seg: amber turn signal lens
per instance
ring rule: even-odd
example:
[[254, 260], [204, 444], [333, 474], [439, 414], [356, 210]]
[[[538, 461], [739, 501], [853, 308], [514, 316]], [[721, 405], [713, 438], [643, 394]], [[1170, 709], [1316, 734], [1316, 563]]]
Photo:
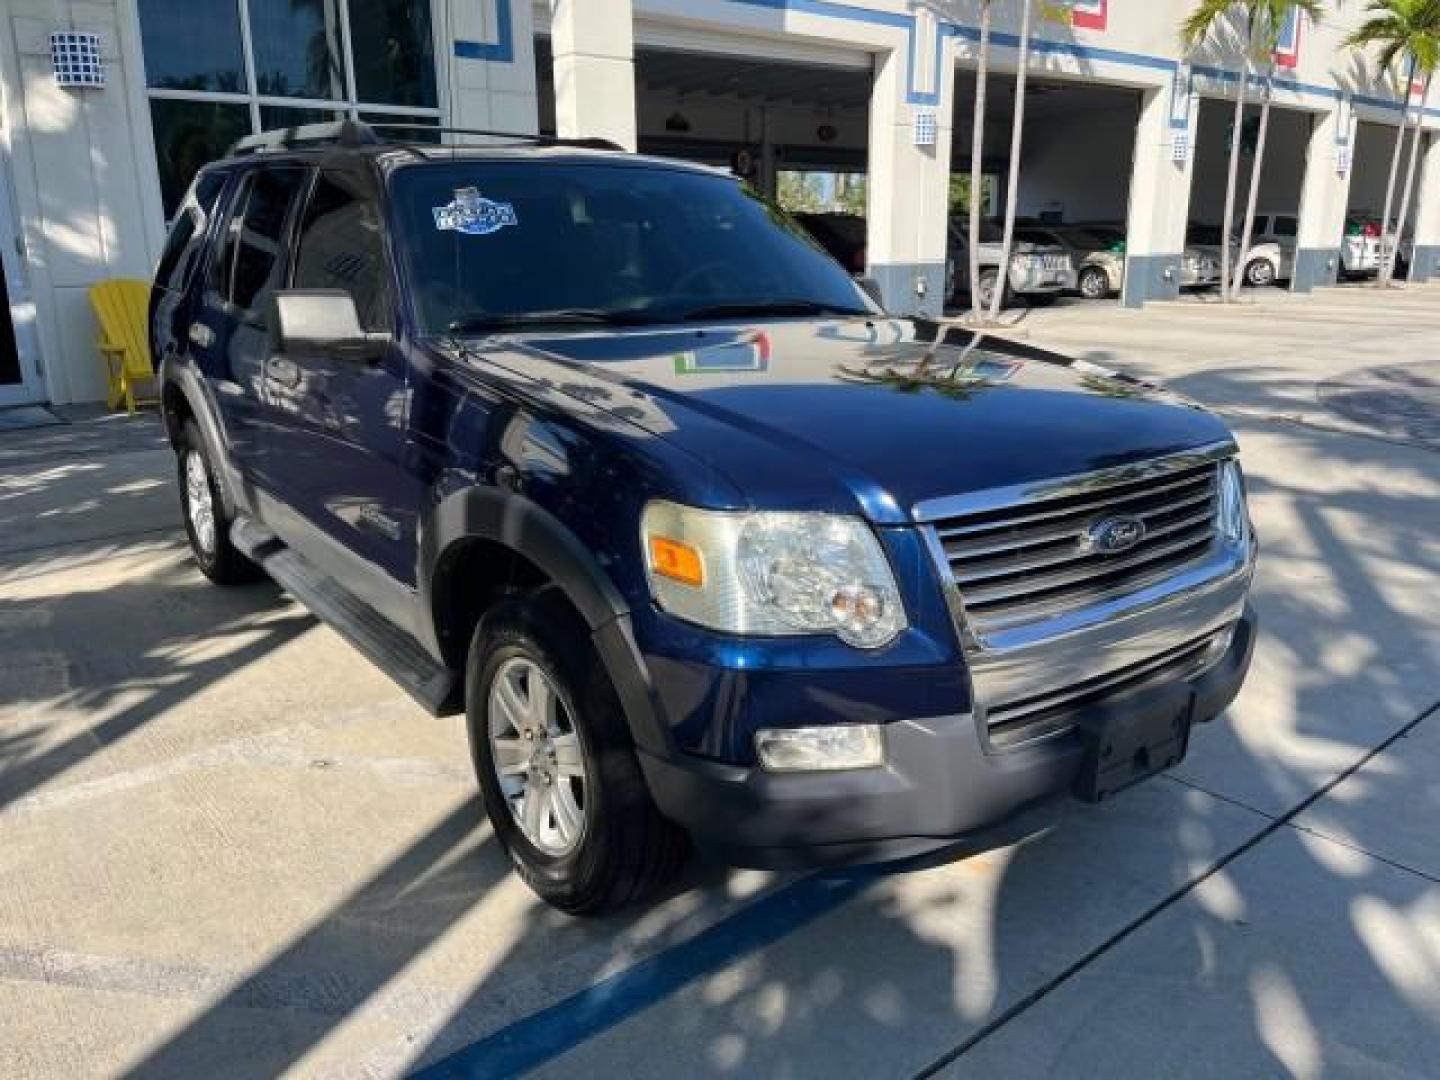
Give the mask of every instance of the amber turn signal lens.
[[690, 546], [668, 538], [652, 536], [649, 541], [651, 563], [654, 573], [691, 587], [698, 588], [704, 584], [704, 569], [700, 551]]

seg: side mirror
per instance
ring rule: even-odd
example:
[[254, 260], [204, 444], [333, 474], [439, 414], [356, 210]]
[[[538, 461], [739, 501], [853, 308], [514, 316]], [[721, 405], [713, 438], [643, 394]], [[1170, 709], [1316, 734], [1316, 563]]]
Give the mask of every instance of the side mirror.
[[865, 274], [865, 276], [859, 276], [855, 279], [858, 286], [872, 301], [883, 310], [885, 306], [881, 288], [877, 280]]
[[374, 357], [390, 340], [390, 334], [368, 332], [361, 326], [356, 306], [352, 297], [342, 290], [285, 290], [274, 295], [272, 330], [280, 348], [287, 352], [350, 356], [368, 359]]

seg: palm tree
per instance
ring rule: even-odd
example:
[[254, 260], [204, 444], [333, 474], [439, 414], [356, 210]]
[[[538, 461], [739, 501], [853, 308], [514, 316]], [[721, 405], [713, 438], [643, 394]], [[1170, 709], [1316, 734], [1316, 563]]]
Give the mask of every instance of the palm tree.
[[[993, 324], [997, 321], [1007, 289], [1017, 210], [1020, 164], [1026, 109], [1026, 91], [1033, 19], [1037, 0], [1021, 0], [1021, 23], [1018, 38], [1017, 71], [1003, 234], [997, 280], [991, 299], [988, 321]], [[1068, 3], [1054, 3], [1041, 1], [1040, 8], [1041, 17], [1048, 21], [1067, 23], [1071, 22], [1071, 11]], [[972, 199], [971, 236], [972, 272], [976, 266], [977, 220]], [[986, 0], [985, 15], [988, 19], [989, 4]], [[972, 292], [977, 278], [972, 276]]]
[[[1405, 59], [1406, 72], [1402, 100], [1407, 110], [1412, 89], [1417, 76], [1425, 76], [1423, 101], [1427, 99], [1435, 70], [1440, 64], [1440, 0], [1372, 0], [1366, 7], [1371, 16], [1345, 39], [1344, 44], [1352, 49], [1380, 45], [1379, 64], [1381, 71], [1391, 72], [1399, 60]], [[1422, 131], [1423, 108], [1415, 112], [1412, 155], [1394, 243], [1386, 254], [1377, 283], [1383, 289], [1391, 280], [1409, 205]], [[1388, 229], [1407, 126], [1403, 119], [1397, 129], [1381, 226], [1383, 237]]]
[[[1222, 230], [1222, 294], [1227, 301], [1238, 297], [1244, 281], [1245, 257], [1251, 243], [1265, 152], [1276, 67], [1275, 53], [1283, 27], [1297, 10], [1318, 23], [1323, 15], [1320, 0], [1201, 0], [1181, 27], [1182, 43], [1190, 50], [1204, 42], [1222, 21], [1238, 20], [1243, 29], [1242, 68], [1237, 93], [1232, 131], [1224, 219]], [[1257, 60], [1264, 65], [1262, 104], [1241, 241], [1233, 270], [1229, 239], [1234, 216], [1245, 106], [1248, 102], [1252, 65]]]
[[972, 321], [978, 326], [984, 319], [978, 286], [980, 269], [980, 257], [978, 243], [981, 215], [980, 200], [983, 184], [984, 121], [986, 106], [989, 54], [992, 22], [991, 0], [981, 0], [981, 5], [975, 98], [972, 117], [972, 141], [970, 171], [968, 251], [970, 292], [972, 304]]

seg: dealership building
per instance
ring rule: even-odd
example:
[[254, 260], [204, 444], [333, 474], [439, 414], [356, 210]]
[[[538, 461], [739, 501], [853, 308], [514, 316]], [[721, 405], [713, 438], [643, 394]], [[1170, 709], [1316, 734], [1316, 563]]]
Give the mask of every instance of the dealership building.
[[[970, 170], [979, 8], [976, 0], [5, 0], [0, 7], [0, 234], [5, 290], [0, 327], [0, 405], [103, 399], [105, 383], [87, 289], [108, 277], [148, 277], [164, 241], [166, 222], [197, 167], [254, 131], [345, 117], [414, 125], [604, 137], [630, 148], [730, 167], [773, 194], [797, 177], [819, 179], [818, 192], [862, 189], [868, 228], [866, 264], [893, 310], [938, 312], [944, 295], [952, 175]], [[1029, 78], [1018, 213], [1049, 222], [1113, 222], [1126, 231], [1127, 270], [1122, 305], [1175, 298], [1188, 227], [1220, 222], [1238, 57], [1227, 33], [1187, 55], [1177, 33], [1191, 0], [1075, 0], [1066, 20], [1036, 22]], [[1331, 3], [1318, 26], [1301, 17], [1283, 30], [1259, 207], [1294, 244], [1293, 291], [1334, 286], [1347, 217], [1382, 211], [1396, 128], [1417, 108], [1429, 130], [1440, 128], [1440, 90], [1428, 102], [1341, 44], [1364, 5]], [[1007, 171], [1020, 3], [998, 0], [983, 159], [991, 211]], [[1411, 278], [1440, 277], [1440, 138], [1426, 134], [1408, 233], [1416, 241]], [[454, 138], [420, 131], [410, 138]]]

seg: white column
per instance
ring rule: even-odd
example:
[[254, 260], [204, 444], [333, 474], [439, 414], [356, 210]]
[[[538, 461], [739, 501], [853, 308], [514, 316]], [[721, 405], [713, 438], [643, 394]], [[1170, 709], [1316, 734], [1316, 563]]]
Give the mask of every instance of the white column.
[[557, 135], [572, 138], [605, 138], [633, 151], [638, 146], [634, 68], [633, 13], [631, 0], [551, 0]]
[[1189, 92], [1188, 81], [1183, 75], [1171, 86], [1145, 91], [1137, 127], [1127, 233], [1127, 261], [1122, 303], [1126, 307], [1141, 307], [1146, 301], [1175, 299], [1179, 294], [1181, 269], [1188, 219], [1198, 121], [1198, 99]]
[[532, 134], [538, 131], [538, 96], [535, 71], [533, 13], [529, 0], [447, 0], [448, 25], [454, 40], [441, 42], [447, 53], [449, 77], [448, 124], [457, 127]]
[[[954, 101], [955, 72], [951, 39], [946, 38], [938, 71], [931, 73], [930, 88], [917, 92], [911, 82], [907, 50], [897, 48], [879, 56], [871, 99], [867, 191], [868, 213], [868, 274], [878, 282], [886, 305], [893, 313], [939, 316], [943, 309], [946, 278], [948, 207]], [[916, 145], [916, 121], [926, 112], [933, 114], [936, 126], [933, 145]], [[922, 41], [916, 52], [923, 54], [926, 48]]]
[[1440, 135], [1433, 131], [1428, 134], [1428, 149], [1423, 150], [1420, 179], [1417, 184], [1414, 238], [1415, 242], [1414, 258], [1410, 281], [1426, 281], [1440, 276]]
[[1352, 174], [1356, 124], [1349, 108], [1340, 108], [1313, 115], [1300, 203], [1300, 215], [1295, 266], [1292, 279], [1292, 290], [1301, 293], [1336, 284]]

